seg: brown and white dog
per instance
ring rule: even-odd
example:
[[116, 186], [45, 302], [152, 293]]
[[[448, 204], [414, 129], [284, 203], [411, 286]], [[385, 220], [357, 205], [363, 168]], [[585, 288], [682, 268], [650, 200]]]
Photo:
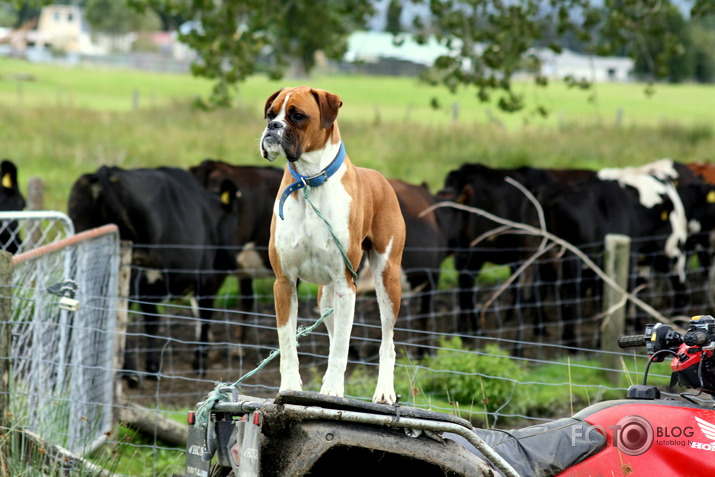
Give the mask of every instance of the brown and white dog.
[[[393, 332], [401, 301], [400, 266], [405, 237], [405, 224], [394, 190], [378, 171], [353, 166], [346, 154], [336, 119], [342, 102], [337, 94], [302, 86], [279, 90], [269, 97], [265, 106], [265, 117], [268, 123], [260, 139], [261, 155], [272, 162], [280, 155], [288, 159], [281, 186], [274, 206], [269, 247], [270, 260], [276, 276], [274, 291], [280, 351], [281, 390], [301, 390], [296, 338], [298, 304], [296, 289], [298, 279], [319, 284], [318, 300], [321, 310], [333, 308], [334, 312], [325, 319], [330, 341], [329, 359], [321, 390], [321, 394], [342, 396], [356, 296], [356, 285], [336, 242], [340, 243], [353, 268], [357, 269], [364, 250], [375, 273], [376, 291], [381, 318], [382, 338], [380, 350], [378, 383], [372, 401], [395, 404], [394, 377], [395, 355]], [[310, 187], [310, 201], [332, 227], [333, 234], [303, 195], [306, 184]]]

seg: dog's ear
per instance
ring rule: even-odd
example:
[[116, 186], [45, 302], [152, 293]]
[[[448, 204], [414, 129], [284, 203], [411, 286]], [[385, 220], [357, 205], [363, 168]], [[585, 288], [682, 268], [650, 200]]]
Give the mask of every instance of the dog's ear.
[[329, 128], [337, 118], [339, 108], [341, 107], [343, 103], [338, 95], [322, 90], [311, 89], [311, 92], [319, 105], [321, 117], [321, 126], [325, 129]]
[[269, 109], [273, 102], [283, 89], [284, 88], [282, 88], [272, 94], [267, 100], [264, 107], [264, 120], [267, 116], [268, 109]]

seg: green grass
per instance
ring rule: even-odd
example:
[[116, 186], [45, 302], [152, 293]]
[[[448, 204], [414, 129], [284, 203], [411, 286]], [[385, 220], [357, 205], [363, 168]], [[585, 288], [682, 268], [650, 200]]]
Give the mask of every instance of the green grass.
[[185, 468], [185, 453], [183, 449], [176, 449], [170, 448], [147, 437], [130, 428], [118, 425], [110, 439], [112, 443], [101, 447], [91, 455], [91, 459], [94, 463], [112, 472], [112, 474], [141, 477], [182, 475]]
[[[632, 384], [641, 384], [646, 361], [642, 356], [624, 360], [624, 373], [617, 384], [610, 383], [601, 363], [596, 358], [585, 356], [559, 359], [549, 363], [532, 363], [511, 359], [507, 352], [492, 345], [480, 350], [481, 354], [475, 353], [464, 346], [457, 337], [443, 342], [434, 356], [415, 361], [404, 357], [399, 359], [395, 374], [395, 387], [403, 402], [425, 408], [457, 415], [471, 421], [477, 426], [494, 427], [493, 413], [499, 414], [496, 427], [505, 428], [525, 426], [531, 423], [521, 416], [549, 419], [568, 416], [588, 406], [605, 400], [625, 398], [627, 388]], [[371, 370], [357, 366], [346, 380], [346, 395], [358, 397], [371, 396], [375, 385], [375, 377]], [[665, 390], [669, 385], [669, 362], [651, 365], [648, 383]], [[315, 391], [320, 390], [321, 373], [314, 369], [308, 376], [306, 388]]]
[[[258, 153], [257, 140], [264, 126], [262, 115], [266, 97], [281, 86], [307, 83], [339, 93], [345, 102], [339, 120], [350, 156], [356, 164], [381, 170], [386, 176], [416, 183], [426, 181], [434, 191], [440, 187], [447, 172], [466, 162], [480, 162], [491, 166], [596, 167], [642, 164], [664, 156], [685, 162], [713, 159], [714, 135], [715, 87], [690, 85], [658, 85], [655, 97], [647, 98], [638, 84], [598, 84], [599, 109], [587, 101], [587, 95], [555, 83], [538, 94], [553, 113], [545, 120], [529, 120], [528, 114], [508, 116], [478, 102], [470, 91], [452, 97], [447, 91], [420, 84], [416, 79], [355, 76], [320, 76], [309, 80], [274, 82], [256, 76], [241, 86], [235, 108], [210, 112], [192, 109], [193, 98], [208, 91], [211, 83], [185, 75], [148, 73], [118, 70], [74, 69], [0, 59], [0, 151], [19, 165], [21, 187], [34, 175], [45, 181], [46, 208], [65, 210], [70, 187], [80, 174], [96, 170], [102, 163], [124, 167], [191, 166], [210, 156], [238, 164], [267, 165]], [[451, 121], [450, 104], [460, 101], [459, 122]], [[624, 108], [623, 127], [613, 126], [617, 108]], [[141, 107], [132, 110], [132, 91], [139, 90]], [[434, 95], [444, 107], [436, 110], [428, 105]], [[535, 93], [530, 85], [521, 85], [532, 97]], [[18, 81], [23, 74], [33, 81]], [[498, 120], [489, 122], [489, 113]]]
[[[530, 81], [516, 82], [513, 87], [526, 98], [527, 110], [518, 114], [501, 113], [492, 105], [479, 102], [474, 90], [464, 88], [454, 95], [443, 88], [426, 85], [411, 77], [384, 77], [324, 74], [308, 79], [286, 79], [272, 82], [258, 75], [239, 85], [238, 104], [260, 113], [268, 95], [280, 87], [306, 84], [338, 93], [346, 105], [340, 116], [350, 121], [377, 122], [407, 121], [435, 125], [449, 125], [452, 121], [452, 104], [459, 103], [459, 122], [480, 123], [495, 121], [510, 126], [520, 126], [525, 123], [558, 125], [572, 122], [612, 124], [622, 109], [624, 125], [652, 125], [673, 121], [688, 124], [707, 122], [712, 123], [715, 118], [715, 98], [712, 86], [695, 84], [657, 85], [653, 96], [645, 95], [645, 85], [637, 83], [600, 83], [587, 92], [567, 88], [563, 82], [553, 80], [547, 88], [536, 87]], [[195, 78], [187, 74], [150, 73], [125, 70], [81, 67], [75, 68], [30, 63], [0, 58], [0, 104], [6, 107], [23, 108], [41, 106], [56, 106], [105, 111], [130, 111], [134, 105], [134, 93], [138, 92], [140, 108], [158, 107], [207, 94], [212, 86], [209, 80]], [[532, 114], [536, 105], [543, 105], [551, 113], [547, 119], [539, 120]], [[435, 110], [431, 106], [433, 97], [441, 107]]]

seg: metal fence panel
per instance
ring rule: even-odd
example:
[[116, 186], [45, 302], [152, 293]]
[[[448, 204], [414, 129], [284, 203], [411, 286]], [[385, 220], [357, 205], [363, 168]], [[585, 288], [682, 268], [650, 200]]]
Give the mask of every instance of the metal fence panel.
[[10, 406], [14, 422], [19, 426], [36, 432], [49, 442], [81, 454], [95, 448], [112, 428], [113, 361], [115, 346], [115, 316], [119, 259], [119, 238], [116, 226], [110, 225], [68, 238], [13, 257], [12, 282], [12, 362]]
[[65, 213], [54, 211], [2, 211], [0, 215], [0, 249], [16, 254], [24, 252], [74, 235], [74, 227], [70, 218]]

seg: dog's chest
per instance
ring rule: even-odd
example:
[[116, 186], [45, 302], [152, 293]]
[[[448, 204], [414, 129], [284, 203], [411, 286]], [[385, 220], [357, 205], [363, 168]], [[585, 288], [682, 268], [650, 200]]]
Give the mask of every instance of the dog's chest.
[[347, 253], [350, 236], [349, 225], [349, 216], [352, 199], [340, 182], [332, 180], [321, 186], [310, 190], [309, 199], [325, 220], [322, 219], [305, 198], [302, 190], [297, 192], [298, 198], [289, 197], [284, 206], [284, 220], [277, 219], [275, 243], [280, 257], [282, 270], [292, 277], [323, 285], [329, 284], [336, 278], [344, 277], [345, 263], [335, 240], [339, 240], [343, 248]]

